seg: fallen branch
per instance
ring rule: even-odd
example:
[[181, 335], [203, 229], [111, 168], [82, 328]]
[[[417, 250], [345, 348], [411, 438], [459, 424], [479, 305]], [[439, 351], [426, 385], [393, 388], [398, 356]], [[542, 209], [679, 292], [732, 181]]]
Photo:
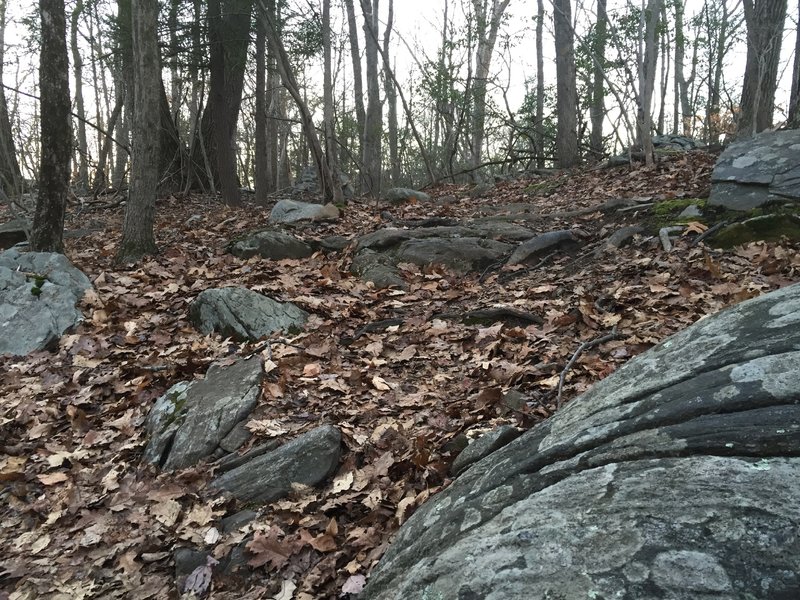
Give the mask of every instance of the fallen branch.
[[609, 334], [582, 343], [572, 356], [560, 374], [556, 400], [556, 408], [560, 410], [563, 388], [566, 375], [583, 352], [595, 346], [620, 337], [615, 326]]
[[716, 224], [705, 231], [699, 235], [690, 243], [690, 247], [695, 246], [705, 239], [714, 234], [723, 228], [728, 225], [728, 221], [723, 221]]

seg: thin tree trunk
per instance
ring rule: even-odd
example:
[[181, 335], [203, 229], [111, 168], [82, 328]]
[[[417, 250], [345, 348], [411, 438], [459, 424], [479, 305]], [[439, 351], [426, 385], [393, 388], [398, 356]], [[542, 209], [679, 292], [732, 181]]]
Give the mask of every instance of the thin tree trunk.
[[41, 123], [41, 143], [42, 147], [38, 195], [30, 242], [33, 251], [63, 252], [63, 232], [70, 173], [69, 168], [72, 142], [71, 131], [71, 108], [69, 84], [69, 68], [66, 38], [66, 14], [63, 0], [39, 0], [42, 36], [39, 71]]
[[544, 79], [543, 44], [543, 28], [545, 15], [543, 0], [537, 0], [536, 37], [536, 75], [537, 79], [536, 86], [536, 122], [534, 134], [537, 156], [537, 167], [541, 169], [545, 167], [544, 145], [544, 94], [545, 90]]
[[359, 150], [363, 142], [363, 137], [365, 129], [366, 118], [363, 97], [363, 82], [358, 34], [358, 29], [353, 0], [344, 0], [347, 14], [349, 35], [349, 41], [353, 71], [353, 85], [357, 124], [359, 129]]
[[658, 20], [661, 12], [660, 0], [648, 0], [646, 8], [642, 0], [642, 17], [645, 21], [643, 33], [644, 39], [644, 51], [639, 68], [640, 78], [638, 115], [639, 137], [646, 164], [651, 165], [653, 161], [652, 128], [652, 115], [651, 111], [652, 99], [655, 86], [657, 55], [657, 45], [656, 41]]
[[606, 0], [597, 0], [597, 17], [595, 34], [594, 61], [592, 89], [591, 112], [591, 127], [590, 148], [596, 160], [604, 155], [603, 140], [603, 124], [605, 116], [605, 93], [604, 82], [605, 54], [607, 35], [608, 18], [606, 8]]
[[760, 0], [756, 3], [752, 0], [744, 0], [744, 11], [747, 28], [747, 55], [739, 119], [737, 129], [739, 135], [744, 137], [753, 135], [772, 126], [774, 109], [774, 100], [777, 83], [777, 76], [783, 30], [788, 0]]
[[574, 50], [574, 34], [572, 25], [571, 8], [570, 0], [554, 0], [554, 23], [557, 79], [557, 137], [556, 142], [557, 160], [559, 168], [570, 168], [576, 166], [580, 161], [577, 134], [577, 107], [578, 103], [576, 81]]
[[378, 66], [378, 54], [379, 50], [378, 33], [378, 20], [379, 0], [360, 0], [364, 21], [366, 66], [367, 98], [367, 104], [361, 160], [361, 171], [363, 188], [365, 192], [374, 197], [379, 197], [381, 188], [382, 148], [382, 107], [380, 97], [380, 86]]
[[334, 181], [314, 126], [311, 113], [300, 92], [300, 88], [294, 75], [290, 61], [276, 27], [273, 18], [266, 9], [265, 0], [258, 0], [261, 9], [259, 18], [263, 19], [267, 38], [276, 55], [278, 68], [284, 85], [294, 100], [297, 107], [301, 114], [301, 118], [306, 140], [309, 146], [318, 171], [319, 177], [323, 190], [327, 190], [326, 201], [331, 201]]
[[395, 186], [399, 185], [401, 174], [401, 168], [398, 150], [398, 126], [397, 103], [397, 93], [394, 83], [390, 74], [392, 70], [389, 64], [389, 50], [390, 40], [393, 24], [393, 0], [389, 0], [388, 13], [384, 34], [382, 55], [384, 64], [384, 85], [388, 109], [388, 133], [390, 176], [390, 185]]
[[788, 113], [787, 126], [790, 128], [800, 128], [800, 0], [798, 2], [796, 42], [795, 43], [793, 73], [791, 84], [790, 99]]
[[[267, 44], [266, 51], [266, 120], [267, 168], [267, 189], [271, 192], [278, 190], [280, 151], [280, 134], [278, 118], [282, 101], [282, 90], [280, 86], [280, 77], [277, 71], [275, 51]], [[266, 0], [265, 5], [277, 23], [279, 19], [276, 9], [275, 0]]]
[[75, 95], [75, 111], [78, 116], [76, 137], [77, 147], [77, 178], [74, 183], [79, 193], [84, 193], [88, 188], [88, 147], [85, 121], [86, 117], [83, 94], [83, 61], [78, 43], [78, 24], [84, 9], [83, 0], [77, 0], [71, 14], [70, 25], [70, 42], [72, 57], [74, 91]]
[[153, 230], [156, 195], [157, 191], [160, 148], [160, 136], [152, 133], [158, 129], [160, 122], [160, 96], [163, 92], [163, 84], [161, 80], [157, 33], [158, 17], [158, 0], [132, 0], [132, 38], [134, 83], [133, 94], [133, 130], [130, 190], [126, 206], [122, 238], [116, 260], [124, 263], [135, 262], [145, 255], [157, 253]]
[[6, 0], [0, 0], [0, 188], [7, 193], [14, 191], [20, 191], [21, 175], [12, 133], [10, 118], [3, 85], [3, 77], [6, 18]]
[[266, 205], [270, 193], [268, 176], [269, 172], [269, 152], [267, 142], [266, 69], [266, 34], [262, 18], [256, 21], [256, 65], [255, 108], [255, 172], [254, 176], [255, 182], [255, 196], [256, 204]]
[[[322, 192], [325, 197], [330, 199], [335, 203], [343, 203], [342, 187], [339, 183], [334, 116], [334, 104], [332, 68], [331, 28], [330, 7], [330, 0], [323, 0], [322, 21], [322, 33], [324, 72], [324, 81], [323, 85], [324, 95], [323, 103], [325, 138], [325, 156], [329, 177], [320, 179], [323, 186]], [[323, 189], [328, 185], [331, 189]]]

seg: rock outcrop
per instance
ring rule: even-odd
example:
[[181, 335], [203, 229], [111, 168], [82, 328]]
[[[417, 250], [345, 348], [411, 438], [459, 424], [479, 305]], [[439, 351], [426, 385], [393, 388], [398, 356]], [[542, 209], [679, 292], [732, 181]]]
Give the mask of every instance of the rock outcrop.
[[254, 340], [277, 331], [288, 331], [302, 328], [309, 314], [292, 303], [282, 303], [253, 291], [238, 287], [227, 288], [211, 289], [201, 292], [190, 306], [189, 318], [198, 330], [206, 334], [215, 332], [225, 337], [230, 337], [239, 341]]
[[13, 248], [0, 253], [0, 354], [24, 355], [34, 351], [48, 348], [57, 343], [63, 333], [80, 322], [83, 316], [77, 305], [86, 290], [92, 287], [90, 281], [81, 271], [74, 267], [64, 255], [55, 253], [21, 252]]
[[800, 597], [800, 379], [800, 284], [746, 302], [701, 321], [637, 357], [543, 423], [471, 466], [449, 488], [426, 503], [404, 524], [388, 552], [373, 571], [362, 599], [467, 598], [544, 600], [560, 598], [785, 599]]
[[332, 204], [315, 204], [285, 199], [277, 202], [271, 211], [269, 219], [271, 223], [278, 223], [290, 224], [305, 221], [334, 221], [339, 219], [340, 214], [338, 208]]
[[761, 206], [770, 202], [800, 202], [800, 129], [773, 132], [764, 132], [751, 138], [739, 140], [731, 144], [720, 156], [712, 173], [712, 188], [708, 203], [730, 209], [745, 211]]

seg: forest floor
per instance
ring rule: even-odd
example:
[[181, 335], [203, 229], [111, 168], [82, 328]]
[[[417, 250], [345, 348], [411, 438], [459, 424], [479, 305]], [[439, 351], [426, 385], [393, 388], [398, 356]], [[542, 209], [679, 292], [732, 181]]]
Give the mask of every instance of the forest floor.
[[[157, 207], [157, 242], [162, 253], [128, 269], [113, 264], [124, 208], [71, 207], [67, 227], [95, 229], [86, 236], [67, 239], [67, 255], [95, 284], [83, 307], [87, 321], [62, 339], [58, 350], [0, 360], [0, 598], [177, 598], [173, 549], [182, 546], [206, 548], [219, 558], [253, 531], [249, 580], [212, 574], [210, 598], [346, 598], [358, 591], [402, 522], [423, 502], [449, 484], [452, 440], [506, 423], [529, 429], [642, 351], [692, 323], [727, 306], [800, 280], [800, 248], [784, 243], [754, 243], [725, 252], [691, 242], [701, 228], [689, 226], [670, 253], [648, 232], [626, 247], [593, 254], [602, 239], [621, 226], [651, 220], [650, 209], [564, 216], [618, 198], [702, 198], [708, 195], [713, 156], [694, 151], [651, 167], [586, 170], [560, 177], [558, 186], [538, 186], [544, 179], [501, 182], [487, 198], [469, 199], [467, 186], [443, 185], [428, 191], [435, 197], [457, 195], [453, 204], [410, 204], [392, 208], [365, 200], [350, 201], [337, 223], [315, 223], [293, 233], [313, 239], [336, 234], [354, 238], [386, 225], [387, 210], [395, 222], [427, 217], [469, 218], [488, 205], [529, 202], [554, 216], [529, 226], [541, 232], [578, 226], [591, 242], [574, 254], [556, 254], [536, 268], [518, 265], [465, 276], [430, 267], [402, 266], [409, 290], [377, 289], [348, 273], [352, 250], [297, 260], [239, 259], [225, 252], [226, 243], [243, 233], [268, 226], [269, 210], [251, 205], [235, 209], [201, 196], [162, 198]], [[162, 475], [139, 461], [145, 440], [143, 422], [155, 399], [176, 382], [202, 377], [213, 360], [254, 351], [262, 352], [269, 367], [261, 401], [249, 425], [257, 443], [275, 435], [287, 439], [327, 422], [342, 429], [345, 449], [339, 470], [322, 488], [303, 490], [259, 510], [260, 516], [241, 531], [219, 537], [219, 520], [243, 508], [204, 489], [213, 465]], [[305, 332], [247, 346], [196, 332], [187, 319], [187, 306], [201, 290], [232, 285], [244, 286], [282, 301], [293, 301], [312, 315]], [[454, 315], [501, 305], [541, 316], [542, 325], [501, 321], [464, 323]], [[614, 339], [591, 345], [613, 331]]]

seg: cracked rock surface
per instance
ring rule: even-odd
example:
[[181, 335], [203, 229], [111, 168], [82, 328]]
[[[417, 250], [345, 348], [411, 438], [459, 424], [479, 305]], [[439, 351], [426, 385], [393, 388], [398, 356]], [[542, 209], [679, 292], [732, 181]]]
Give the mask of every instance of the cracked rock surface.
[[697, 323], [636, 358], [546, 421], [469, 468], [446, 490], [426, 503], [405, 523], [391, 547], [372, 574], [361, 599], [439, 598], [555, 600], [579, 598], [664, 599], [794, 599], [800, 595], [800, 284], [743, 303]]

